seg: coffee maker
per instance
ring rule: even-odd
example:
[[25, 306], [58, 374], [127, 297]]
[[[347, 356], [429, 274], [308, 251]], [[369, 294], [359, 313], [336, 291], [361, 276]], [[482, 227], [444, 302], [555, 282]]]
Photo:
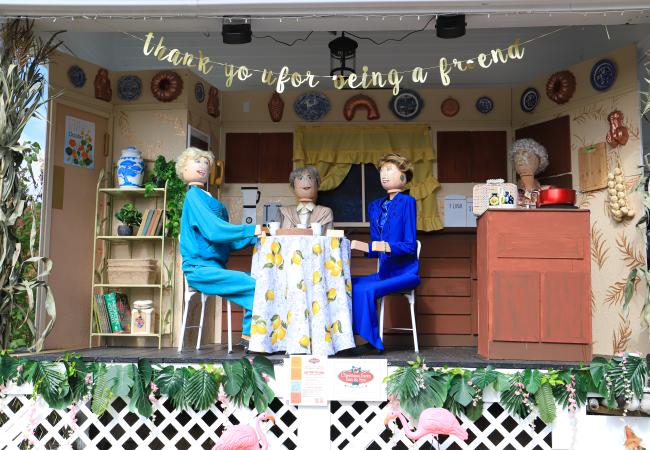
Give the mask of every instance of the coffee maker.
[[247, 224], [256, 224], [256, 206], [260, 199], [261, 192], [259, 191], [257, 187], [242, 187], [241, 189], [243, 200], [243, 206], [242, 223]]

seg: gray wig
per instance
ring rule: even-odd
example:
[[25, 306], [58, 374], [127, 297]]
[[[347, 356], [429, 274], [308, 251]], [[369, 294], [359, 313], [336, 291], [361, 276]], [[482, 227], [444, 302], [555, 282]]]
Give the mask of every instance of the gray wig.
[[524, 151], [530, 152], [536, 155], [539, 159], [539, 166], [536, 170], [535, 175], [539, 174], [549, 166], [549, 160], [547, 150], [535, 140], [527, 138], [523, 138], [515, 141], [512, 145], [510, 151], [510, 155], [513, 161], [514, 161], [518, 154]]
[[290, 174], [289, 179], [289, 183], [292, 188], [294, 188], [295, 179], [306, 173], [311, 176], [313, 180], [315, 180], [317, 189], [319, 188], [321, 180], [320, 175], [317, 169], [313, 166], [306, 166], [294, 169]]

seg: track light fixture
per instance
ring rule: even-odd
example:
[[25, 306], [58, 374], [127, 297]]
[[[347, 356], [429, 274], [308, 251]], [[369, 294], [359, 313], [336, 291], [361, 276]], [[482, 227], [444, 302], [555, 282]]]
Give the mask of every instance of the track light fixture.
[[461, 14], [462, 15], [441, 15], [436, 18], [436, 33], [437, 37], [445, 39], [457, 38], [465, 35], [466, 29], [465, 15]]
[[222, 27], [222, 36], [224, 44], [243, 44], [250, 43], [252, 39], [252, 34], [251, 25], [247, 17], [224, 17]]

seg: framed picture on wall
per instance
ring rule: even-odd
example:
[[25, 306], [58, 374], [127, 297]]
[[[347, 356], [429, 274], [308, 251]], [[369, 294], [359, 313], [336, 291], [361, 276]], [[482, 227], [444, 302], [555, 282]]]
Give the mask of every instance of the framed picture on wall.
[[190, 125], [188, 127], [188, 131], [187, 135], [188, 137], [187, 142], [187, 146], [195, 147], [206, 151], [210, 150], [211, 142], [210, 135]]

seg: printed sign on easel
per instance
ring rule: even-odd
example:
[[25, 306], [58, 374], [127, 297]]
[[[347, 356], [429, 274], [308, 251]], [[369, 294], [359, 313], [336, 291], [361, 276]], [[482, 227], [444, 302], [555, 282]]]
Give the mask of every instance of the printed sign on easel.
[[66, 116], [65, 123], [64, 164], [76, 166], [91, 169], [95, 167], [94, 149], [95, 147], [95, 123], [70, 116]]

